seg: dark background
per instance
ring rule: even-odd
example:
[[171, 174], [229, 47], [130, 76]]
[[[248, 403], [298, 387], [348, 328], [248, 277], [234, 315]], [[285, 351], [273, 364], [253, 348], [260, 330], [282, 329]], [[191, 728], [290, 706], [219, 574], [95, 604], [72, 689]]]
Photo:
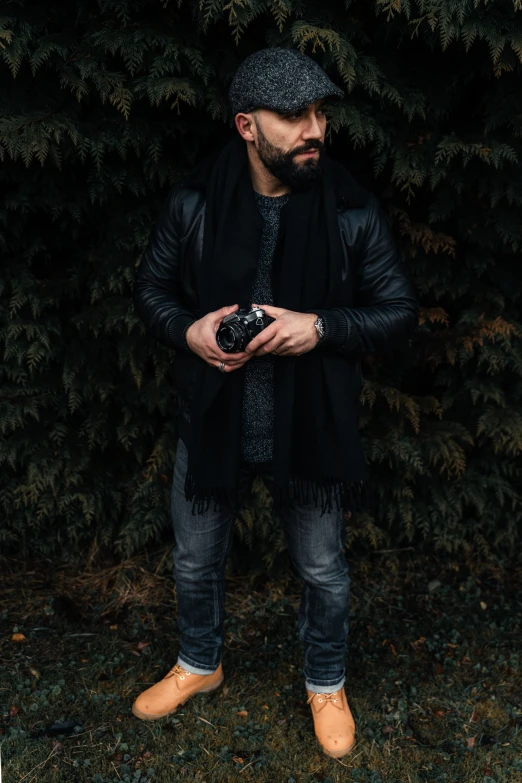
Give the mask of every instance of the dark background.
[[[360, 514], [347, 520], [347, 541], [352, 550], [413, 545], [417, 550], [500, 562], [520, 558], [522, 412], [520, 287], [522, 110], [521, 73], [522, 12], [519, 3], [322, 2], [244, 3], [139, 1], [50, 3], [45, 1], [5, 3], [2, 12], [0, 105], [1, 199], [0, 354], [0, 545], [3, 553], [50, 556], [91, 563], [131, 555], [170, 540], [170, 487], [176, 447], [176, 394], [171, 374], [172, 351], [148, 338], [132, 307], [132, 277], [163, 199], [181, 174], [236, 133], [227, 103], [227, 90], [237, 65], [251, 52], [269, 45], [292, 46], [315, 58], [347, 95], [329, 117], [328, 152], [347, 166], [361, 184], [375, 192], [387, 214], [422, 305], [420, 324], [411, 345], [393, 354], [365, 357], [359, 419], [378, 503], [375, 515]], [[236, 522], [235, 568], [277, 568], [284, 545], [264, 486], [256, 481], [250, 503]]]

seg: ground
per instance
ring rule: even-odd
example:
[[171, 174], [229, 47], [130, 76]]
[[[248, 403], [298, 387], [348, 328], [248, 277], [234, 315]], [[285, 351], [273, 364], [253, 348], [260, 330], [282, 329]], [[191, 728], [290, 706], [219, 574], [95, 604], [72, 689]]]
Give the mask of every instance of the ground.
[[177, 651], [176, 604], [169, 550], [111, 567], [79, 573], [76, 569], [50, 562], [2, 561], [0, 580], [0, 748], [4, 783], [15, 781], [113, 783], [143, 781], [202, 783], [257, 781], [264, 783], [336, 783], [343, 780], [370, 783], [513, 783], [522, 782], [522, 642], [522, 575], [517, 568], [481, 567], [404, 552], [395, 556], [372, 554], [351, 563], [351, 611], [346, 690], [357, 728], [357, 744], [351, 754], [340, 761], [327, 758], [316, 743], [302, 675], [302, 652], [296, 629], [300, 582], [288, 572], [273, 579], [228, 578], [226, 641], [224, 656], [225, 685], [218, 693], [193, 697], [176, 716], [153, 723], [140, 722], [129, 710], [136, 695], [165, 674], [175, 662]]

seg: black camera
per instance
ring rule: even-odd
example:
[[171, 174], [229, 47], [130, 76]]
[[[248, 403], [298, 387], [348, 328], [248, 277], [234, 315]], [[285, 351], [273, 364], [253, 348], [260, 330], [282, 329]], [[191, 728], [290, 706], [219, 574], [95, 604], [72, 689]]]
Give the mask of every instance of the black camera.
[[273, 319], [267, 316], [264, 310], [260, 308], [253, 308], [249, 310], [245, 309], [240, 309], [224, 318], [219, 327], [216, 334], [217, 343], [220, 349], [224, 352], [236, 353], [243, 352], [247, 344], [269, 324]]

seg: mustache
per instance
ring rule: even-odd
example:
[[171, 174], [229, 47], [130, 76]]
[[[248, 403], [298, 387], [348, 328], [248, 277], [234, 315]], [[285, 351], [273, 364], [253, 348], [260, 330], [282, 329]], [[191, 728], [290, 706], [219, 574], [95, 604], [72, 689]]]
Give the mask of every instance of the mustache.
[[301, 149], [292, 153], [292, 156], [298, 155], [307, 152], [316, 150], [321, 151], [324, 149], [324, 145], [323, 144], [319, 145], [310, 146], [304, 149]]

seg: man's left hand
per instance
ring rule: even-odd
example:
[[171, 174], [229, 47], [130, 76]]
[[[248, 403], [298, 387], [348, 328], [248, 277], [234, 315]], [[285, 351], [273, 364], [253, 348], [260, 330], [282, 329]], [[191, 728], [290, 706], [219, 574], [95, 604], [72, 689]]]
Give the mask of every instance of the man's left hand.
[[317, 345], [319, 338], [317, 331], [314, 325], [318, 315], [311, 313], [301, 313], [268, 305], [251, 305], [263, 309], [267, 315], [275, 319], [246, 346], [245, 351], [252, 353], [256, 356], [272, 353], [285, 356], [297, 356], [310, 351]]

